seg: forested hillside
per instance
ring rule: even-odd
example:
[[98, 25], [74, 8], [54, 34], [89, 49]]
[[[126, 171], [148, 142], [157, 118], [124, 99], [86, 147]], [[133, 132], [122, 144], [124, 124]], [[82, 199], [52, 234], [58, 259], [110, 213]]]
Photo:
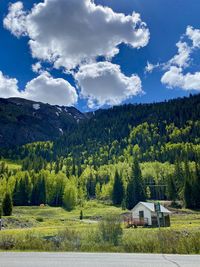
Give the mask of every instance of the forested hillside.
[[65, 130], [69, 129], [81, 121], [85, 119], [85, 115], [83, 114], [73, 107], [68, 107], [50, 106], [52, 105], [32, 101], [19, 98], [12, 98], [6, 99], [0, 98], [0, 147], [6, 148], [24, 144], [37, 141], [43, 141], [54, 140], [59, 137], [62, 136]]
[[[178, 199], [185, 206], [191, 208], [200, 208], [200, 115], [200, 95], [195, 95], [188, 98], [177, 99], [161, 103], [120, 106], [105, 110], [99, 110], [93, 113], [85, 114], [83, 120], [66, 128], [62, 136], [54, 141], [32, 143], [8, 149], [1, 149], [2, 161], [0, 171], [1, 176], [0, 183], [0, 191], [2, 198], [7, 187], [9, 189], [14, 205], [38, 205], [44, 203], [54, 206], [62, 206], [71, 211], [77, 204], [81, 205], [87, 199], [96, 199], [131, 209], [139, 200], [152, 199], [172, 200], [175, 204]], [[19, 170], [6, 168], [5, 158], [19, 163]]]

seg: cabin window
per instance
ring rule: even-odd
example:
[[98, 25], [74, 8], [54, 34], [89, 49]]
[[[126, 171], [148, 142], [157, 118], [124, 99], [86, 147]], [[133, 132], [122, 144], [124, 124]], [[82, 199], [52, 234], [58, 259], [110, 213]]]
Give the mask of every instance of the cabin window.
[[144, 218], [144, 211], [139, 211], [139, 216], [140, 220], [142, 218]]

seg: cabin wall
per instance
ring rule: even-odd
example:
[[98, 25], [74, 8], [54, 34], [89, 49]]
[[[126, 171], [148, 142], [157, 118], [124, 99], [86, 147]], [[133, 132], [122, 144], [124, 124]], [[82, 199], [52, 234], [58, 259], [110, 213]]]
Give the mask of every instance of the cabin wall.
[[138, 205], [132, 212], [132, 218], [136, 218], [139, 219], [139, 211], [143, 211], [144, 213], [144, 218], [147, 218], [148, 220], [148, 225], [152, 225], [151, 215], [151, 211], [142, 205]]

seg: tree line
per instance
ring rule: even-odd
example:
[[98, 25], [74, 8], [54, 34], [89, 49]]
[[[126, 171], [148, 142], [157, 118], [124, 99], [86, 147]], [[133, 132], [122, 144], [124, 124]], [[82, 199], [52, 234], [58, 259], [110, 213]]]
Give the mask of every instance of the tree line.
[[[200, 166], [199, 162], [190, 162], [186, 160], [184, 162], [177, 160], [174, 165], [162, 164], [157, 162], [151, 163], [139, 164], [138, 158], [135, 156], [130, 164], [105, 165], [96, 170], [92, 167], [87, 166], [78, 177], [76, 170], [74, 175], [67, 176], [64, 162], [62, 167], [62, 171], [56, 171], [57, 165], [54, 165], [54, 169], [48, 170], [42, 170], [37, 173], [33, 171], [16, 171], [9, 176], [7, 174], [0, 179], [0, 192], [3, 196], [2, 203], [7, 205], [9, 197], [11, 205], [18, 206], [38, 206], [42, 204], [47, 204], [51, 206], [58, 206], [63, 207], [69, 211], [73, 209], [77, 206], [82, 206], [85, 201], [96, 198], [101, 201], [105, 201], [114, 205], [120, 206], [124, 209], [132, 209], [139, 201], [152, 200], [158, 200], [162, 199], [171, 200], [174, 204], [178, 201], [183, 201], [185, 208], [200, 209]], [[156, 171], [156, 175], [152, 173], [152, 168]], [[7, 173], [7, 167], [4, 172]]]

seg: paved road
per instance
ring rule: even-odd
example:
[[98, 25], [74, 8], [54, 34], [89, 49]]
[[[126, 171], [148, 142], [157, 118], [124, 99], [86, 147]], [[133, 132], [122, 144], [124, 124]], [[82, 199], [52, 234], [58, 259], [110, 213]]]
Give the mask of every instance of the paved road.
[[107, 253], [109, 254], [97, 253], [92, 254], [90, 253], [0, 253], [0, 267], [200, 267], [200, 256], [169, 255], [153, 254], [115, 254]]

